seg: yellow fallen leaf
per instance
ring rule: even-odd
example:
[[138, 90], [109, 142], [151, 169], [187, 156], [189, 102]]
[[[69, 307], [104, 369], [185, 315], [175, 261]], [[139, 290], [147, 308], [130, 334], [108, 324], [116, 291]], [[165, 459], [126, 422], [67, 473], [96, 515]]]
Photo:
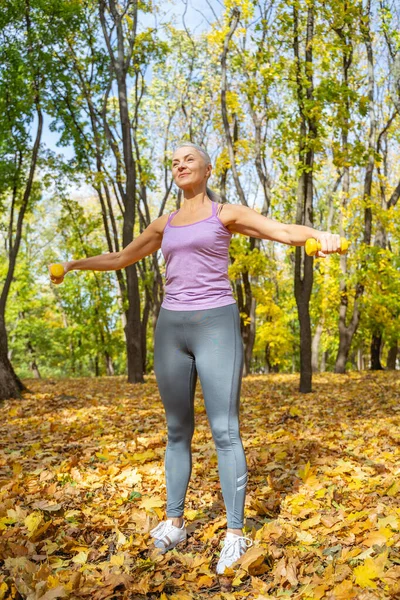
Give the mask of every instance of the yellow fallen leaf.
[[304, 531], [297, 531], [296, 534], [297, 539], [304, 544], [311, 544], [315, 542], [315, 538], [308, 532]]
[[75, 520], [76, 517], [81, 517], [82, 515], [82, 511], [78, 509], [79, 510], [69, 510], [64, 513], [64, 518], [67, 520]]
[[241, 566], [241, 568], [248, 572], [249, 568], [255, 563], [260, 564], [264, 561], [258, 559], [265, 557], [267, 553], [266, 547], [258, 546], [253, 546], [249, 549], [236, 561], [235, 565], [237, 564]]
[[379, 519], [378, 524], [381, 526], [385, 527], [388, 525], [393, 529], [397, 531], [400, 528], [399, 521], [395, 515], [388, 515], [388, 516], [381, 519]]
[[20, 463], [14, 462], [12, 466], [14, 475], [17, 476], [22, 472], [23, 468], [22, 464]]
[[381, 545], [386, 544], [393, 535], [393, 530], [383, 527], [381, 527], [378, 531], [374, 531], [367, 535], [362, 541], [363, 545], [369, 546], [373, 546], [374, 544]]
[[129, 467], [124, 469], [121, 473], [115, 477], [115, 481], [120, 481], [129, 486], [134, 486], [142, 481], [142, 475], [134, 468]]
[[75, 552], [78, 552], [85, 551], [89, 552], [88, 546], [81, 545], [77, 545], [72, 547], [71, 546], [71, 550]]
[[203, 575], [196, 581], [198, 589], [199, 588], [204, 587], [211, 587], [214, 582], [214, 579], [211, 577], [207, 575]]
[[127, 539], [125, 535], [117, 528], [116, 529], [116, 541], [117, 545], [124, 545], [127, 541]]
[[356, 583], [362, 587], [367, 587], [376, 588], [377, 586], [373, 580], [384, 575], [384, 570], [383, 565], [387, 558], [387, 553], [384, 553], [383, 557], [378, 560], [370, 558], [366, 558], [364, 564], [359, 566], [354, 569], [353, 573]]
[[101, 460], [102, 460], [106, 461], [110, 459], [110, 455], [107, 449], [105, 451], [101, 453], [102, 452], [97, 452], [95, 453], [97, 458], [98, 458]]
[[47, 579], [47, 587], [50, 588], [55, 588], [60, 585], [60, 581], [59, 578], [53, 575], [49, 575]]
[[151, 512], [153, 508], [157, 507], [161, 507], [164, 506], [164, 502], [162, 499], [155, 496], [143, 496], [138, 506], [140, 506], [139, 507]]
[[[232, 582], [232, 587], [236, 587], [242, 584], [242, 579], [246, 576], [246, 572], [240, 571], [239, 572], [234, 578]], [[225, 575], [228, 577], [231, 577], [231, 570], [233, 570], [229, 567], [226, 567], [226, 571]]]
[[[283, 450], [281, 450], [277, 452], [276, 453], [274, 456], [274, 460], [276, 461], [280, 461], [286, 458], [287, 454], [287, 452]], [[266, 460], [268, 460], [267, 458]]]
[[316, 516], [309, 518], [304, 521], [300, 523], [300, 528], [304, 530], [312, 527], [320, 523], [321, 516], [322, 515], [318, 514]]
[[157, 457], [156, 453], [152, 450], [146, 450], [145, 452], [141, 453], [135, 453], [129, 456], [130, 460], [134, 462], [141, 462], [141, 463], [146, 461]]
[[305, 465], [298, 470], [298, 475], [302, 480], [304, 482], [306, 481], [308, 477], [311, 473], [311, 468], [309, 460]]
[[60, 598], [64, 598], [68, 595], [67, 594], [66, 590], [61, 586], [57, 586], [59, 587], [48, 590], [43, 596], [40, 596], [40, 600], [55, 600]]
[[2, 530], [7, 529], [7, 525], [13, 524], [17, 522], [18, 521], [14, 518], [6, 517], [2, 517], [4, 518], [0, 518], [0, 530]]
[[314, 600], [320, 600], [325, 597], [325, 592], [328, 588], [329, 586], [322, 584], [317, 586], [313, 589], [313, 596]]
[[39, 512], [31, 512], [24, 520], [24, 524], [27, 528], [30, 534], [34, 533], [34, 532], [39, 526], [42, 522], [43, 518], [43, 515]]
[[58, 556], [50, 556], [49, 558], [49, 562], [52, 568], [55, 569], [60, 569], [65, 567], [69, 565], [69, 560], [65, 560]]
[[124, 564], [124, 560], [125, 558], [123, 553], [119, 553], [111, 556], [110, 563], [112, 565], [117, 566], [121, 566]]
[[340, 583], [333, 588], [332, 592], [334, 596], [335, 600], [348, 600], [355, 597], [357, 594], [353, 587], [353, 583], [350, 580], [346, 579]]
[[217, 529], [226, 526], [226, 516], [220, 518], [208, 524], [203, 527], [199, 537], [200, 541], [207, 541], [211, 539], [214, 535]]
[[0, 586], [0, 600], [4, 600], [6, 594], [8, 590], [8, 587], [6, 583], [4, 581]]
[[400, 493], [400, 480], [395, 480], [389, 487], [386, 491], [386, 495], [393, 496], [398, 496], [396, 495]]
[[198, 510], [192, 509], [187, 509], [189, 510], [185, 510], [185, 519], [189, 521], [191, 521], [201, 514]]
[[88, 552], [80, 551], [77, 555], [73, 557], [72, 562], [76, 563], [77, 564], [84, 564], [87, 562]]

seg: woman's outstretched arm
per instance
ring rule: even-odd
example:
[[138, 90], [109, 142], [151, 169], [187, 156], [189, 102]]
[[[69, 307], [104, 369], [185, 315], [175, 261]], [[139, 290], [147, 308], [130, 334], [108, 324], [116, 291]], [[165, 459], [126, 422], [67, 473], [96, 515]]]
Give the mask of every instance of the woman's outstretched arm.
[[242, 205], [226, 205], [225, 214], [226, 225], [229, 225], [229, 230], [233, 233], [238, 233], [258, 238], [281, 242], [285, 244], [297, 246], [304, 246], [307, 239], [314, 238], [321, 241], [321, 249], [316, 256], [324, 257], [325, 253], [330, 253], [335, 252], [340, 249], [340, 235], [317, 230], [311, 227], [300, 225], [283, 223], [264, 216], [252, 209]]
[[49, 265], [50, 278], [55, 283], [61, 283], [66, 273], [73, 270], [85, 270], [104, 271], [119, 270], [128, 266], [157, 251], [161, 246], [163, 232], [167, 219], [167, 215], [163, 215], [155, 220], [136, 238], [122, 250], [118, 252], [107, 253], [91, 257], [68, 261], [61, 263], [64, 268], [64, 275], [61, 277], [55, 277], [51, 274]]

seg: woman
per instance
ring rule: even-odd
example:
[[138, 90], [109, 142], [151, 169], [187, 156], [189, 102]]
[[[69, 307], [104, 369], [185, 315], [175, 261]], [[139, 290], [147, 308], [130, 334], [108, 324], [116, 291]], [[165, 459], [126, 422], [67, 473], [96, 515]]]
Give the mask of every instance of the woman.
[[[200, 379], [208, 418], [217, 452], [220, 482], [227, 514], [227, 531], [217, 565], [217, 573], [222, 574], [226, 566], [231, 566], [252, 544], [252, 540], [243, 535], [244, 507], [248, 475], [245, 455], [239, 429], [239, 409], [243, 359], [243, 347], [240, 331], [240, 316], [227, 274], [229, 244], [233, 232], [296, 246], [303, 245], [310, 236], [320, 240], [322, 249], [316, 255], [323, 257], [340, 249], [340, 236], [301, 225], [284, 224], [265, 217], [243, 205], [219, 204], [207, 184], [212, 169], [210, 157], [200, 146], [184, 141], [173, 153], [172, 170], [174, 181], [183, 192], [184, 198], [181, 209], [154, 220], [141, 235], [121, 251], [63, 263], [65, 272], [73, 270], [116, 270], [124, 268], [161, 249], [166, 261], [166, 279], [165, 294], [156, 325], [154, 348], [154, 369], [167, 420], [168, 440], [165, 456], [165, 467], [167, 496], [166, 519], [149, 532], [155, 539], [154, 545], [163, 553], [186, 540], [187, 534], [183, 517], [185, 497], [192, 469], [191, 442], [194, 431], [194, 413], [193, 406], [197, 375]], [[51, 277], [53, 283], [59, 283], [64, 279]]]

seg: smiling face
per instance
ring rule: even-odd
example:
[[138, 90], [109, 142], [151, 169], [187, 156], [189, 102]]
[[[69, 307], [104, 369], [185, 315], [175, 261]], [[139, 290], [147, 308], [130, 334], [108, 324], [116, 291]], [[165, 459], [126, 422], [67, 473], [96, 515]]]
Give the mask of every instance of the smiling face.
[[183, 146], [175, 150], [172, 161], [172, 175], [177, 186], [184, 190], [191, 190], [196, 191], [206, 186], [207, 181], [211, 173], [211, 164], [207, 164], [205, 158], [197, 149], [190, 146]]

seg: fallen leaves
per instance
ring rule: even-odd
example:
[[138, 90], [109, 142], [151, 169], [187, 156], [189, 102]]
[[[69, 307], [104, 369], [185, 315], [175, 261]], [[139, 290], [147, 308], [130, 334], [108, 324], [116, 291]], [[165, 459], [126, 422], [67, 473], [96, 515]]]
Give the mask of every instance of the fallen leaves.
[[305, 398], [297, 392], [297, 375], [250, 376], [242, 382], [241, 429], [249, 473], [245, 510], [246, 536], [253, 538], [253, 546], [220, 578], [215, 569], [227, 521], [218, 475], [218, 462], [198, 383], [195, 405], [196, 428], [192, 444], [193, 468], [184, 510], [189, 534], [187, 545], [162, 555], [153, 551], [149, 530], [165, 517], [166, 498], [164, 460], [167, 437], [165, 418], [154, 375], [143, 385], [131, 386], [118, 377], [108, 378], [27, 382], [32, 391], [21, 400], [4, 402], [0, 438], [0, 559], [4, 562], [0, 576], [0, 599], [55, 600], [59, 598], [182, 600], [212, 598], [220, 600], [292, 598], [296, 600], [368, 600], [396, 598], [400, 595], [399, 410], [400, 377], [397, 372], [314, 375], [314, 392]]

